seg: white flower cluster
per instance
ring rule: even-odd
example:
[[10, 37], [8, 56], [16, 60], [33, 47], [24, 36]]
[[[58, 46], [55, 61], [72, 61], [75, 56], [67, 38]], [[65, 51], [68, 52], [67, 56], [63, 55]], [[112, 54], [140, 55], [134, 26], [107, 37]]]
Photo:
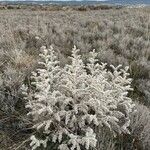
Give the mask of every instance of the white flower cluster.
[[96, 60], [97, 54], [94, 49], [94, 51], [90, 53], [90, 57], [88, 63], [85, 65], [82, 60], [78, 50], [75, 46], [72, 51], [71, 63], [64, 66], [64, 68], [60, 68], [56, 56], [55, 56], [53, 48], [47, 49], [44, 47], [42, 47], [40, 56], [41, 58], [41, 62], [39, 62], [40, 67], [33, 74], [32, 79], [32, 83], [35, 88], [34, 92], [28, 92], [28, 102], [26, 107], [31, 109], [28, 115], [31, 115], [35, 124], [34, 126], [39, 132], [43, 134], [42, 138], [46, 138], [41, 140], [32, 135], [31, 141], [32, 150], [38, 147], [42, 145], [46, 148], [48, 141], [56, 143], [59, 143], [58, 149], [63, 150], [79, 150], [83, 149], [83, 148], [87, 150], [91, 147], [95, 148], [97, 143], [96, 134], [94, 130], [96, 126], [104, 126], [108, 128], [115, 133], [129, 132], [127, 128], [130, 122], [129, 117], [129, 113], [132, 112], [134, 106], [131, 99], [127, 95], [129, 90], [131, 90], [130, 83], [131, 85], [131, 80], [128, 76], [128, 66], [124, 69], [120, 69], [121, 66], [115, 67], [110, 65], [110, 72], [106, 68], [107, 64], [99, 64], [97, 58]]

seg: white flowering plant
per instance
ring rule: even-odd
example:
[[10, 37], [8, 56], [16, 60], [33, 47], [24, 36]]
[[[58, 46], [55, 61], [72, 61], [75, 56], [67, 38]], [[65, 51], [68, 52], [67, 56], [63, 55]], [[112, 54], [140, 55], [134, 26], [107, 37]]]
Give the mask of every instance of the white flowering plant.
[[52, 46], [50, 49], [46, 49], [46, 47], [42, 47], [40, 56], [41, 60], [39, 63], [39, 67], [32, 75], [32, 84], [35, 88], [34, 91], [26, 92], [28, 102], [26, 106], [30, 110], [28, 114], [32, 116], [34, 124], [33, 128], [35, 128], [37, 132], [41, 134], [40, 138], [37, 134], [31, 136], [31, 141], [30, 145], [33, 150], [42, 147], [46, 148], [49, 142], [57, 143], [57, 149], [62, 150], [88, 150], [91, 148], [96, 148], [97, 142], [97, 135], [95, 131], [95, 127], [105, 127], [114, 133], [129, 133], [128, 127], [130, 123], [129, 114], [134, 110], [134, 105], [128, 95], [128, 91], [132, 90], [130, 85], [132, 80], [129, 78], [128, 67], [122, 69], [120, 64], [118, 67], [110, 66], [110, 72], [107, 68], [107, 64], [101, 63], [103, 64], [98, 63], [97, 54], [94, 49], [90, 54], [87, 64], [84, 64], [79, 53], [81, 52], [75, 47], [73, 48], [71, 58], [70, 56], [71, 63], [65, 65], [62, 69], [60, 66]]

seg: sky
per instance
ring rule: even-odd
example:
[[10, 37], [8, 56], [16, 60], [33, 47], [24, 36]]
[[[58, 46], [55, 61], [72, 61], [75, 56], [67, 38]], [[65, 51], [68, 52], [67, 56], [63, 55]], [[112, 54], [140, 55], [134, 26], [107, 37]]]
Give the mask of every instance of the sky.
[[108, 1], [106, 0], [0, 0], [1, 1]]

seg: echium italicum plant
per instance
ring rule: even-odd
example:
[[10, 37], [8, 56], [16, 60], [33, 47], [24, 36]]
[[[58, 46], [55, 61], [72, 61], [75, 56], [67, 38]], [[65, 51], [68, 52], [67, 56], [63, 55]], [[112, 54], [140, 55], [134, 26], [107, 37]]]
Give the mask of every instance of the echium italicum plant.
[[83, 62], [79, 53], [79, 51], [75, 46], [72, 51], [71, 63], [66, 65], [62, 68], [60, 67], [52, 47], [50, 49], [46, 49], [46, 47], [42, 47], [40, 56], [41, 60], [39, 63], [39, 68], [32, 75], [32, 84], [34, 87], [34, 91], [28, 90], [27, 96], [28, 102], [26, 106], [30, 110], [28, 114], [32, 116], [34, 124], [33, 128], [36, 128], [37, 134], [31, 136], [31, 141], [30, 145], [33, 150], [42, 147], [47, 148], [49, 143], [56, 143], [58, 150], [87, 150], [91, 148], [96, 148], [97, 141], [95, 129], [97, 127], [105, 127], [110, 129], [114, 133], [120, 133], [124, 132], [129, 133], [128, 127], [130, 123], [129, 114], [133, 111], [134, 105], [131, 100], [127, 95], [129, 90], [133, 90], [130, 86], [131, 80], [128, 76], [128, 66], [121, 70], [120, 66], [115, 67], [111, 66], [110, 72], [106, 68], [107, 64], [99, 64], [96, 58], [97, 54], [94, 49], [90, 54], [90, 58], [86, 65]]

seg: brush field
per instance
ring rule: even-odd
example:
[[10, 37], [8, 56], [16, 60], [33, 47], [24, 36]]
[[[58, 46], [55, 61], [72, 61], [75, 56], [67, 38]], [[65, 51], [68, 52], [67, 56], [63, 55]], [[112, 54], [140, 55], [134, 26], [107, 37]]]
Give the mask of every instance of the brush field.
[[[25, 102], [21, 93], [21, 85], [24, 83], [30, 83], [31, 72], [37, 68], [37, 63], [39, 58], [40, 48], [42, 46], [48, 47], [52, 44], [55, 49], [62, 67], [63, 66], [71, 61], [67, 58], [71, 55], [71, 50], [75, 44], [81, 51], [82, 59], [86, 65], [89, 56], [89, 52], [94, 49], [98, 54], [98, 58], [99, 62], [105, 62], [116, 66], [120, 64], [124, 66], [129, 66], [130, 77], [133, 79], [132, 83], [133, 91], [129, 93], [129, 97], [131, 97], [136, 104], [137, 108], [137, 113], [131, 115], [131, 123], [130, 127], [131, 131], [131, 135], [122, 135], [116, 140], [106, 134], [101, 135], [101, 149], [104, 150], [131, 150], [148, 150], [150, 146], [150, 74], [150, 7], [140, 8], [133, 8], [99, 7], [73, 7], [69, 6], [63, 7], [57, 7], [55, 6], [50, 9], [43, 7], [29, 7], [25, 9], [9, 8], [2, 7], [0, 11], [0, 149], [5, 150], [14, 149], [25, 150], [29, 149], [26, 140], [34, 131], [32, 128], [32, 122], [26, 115]], [[104, 143], [106, 139], [108, 143]]]

